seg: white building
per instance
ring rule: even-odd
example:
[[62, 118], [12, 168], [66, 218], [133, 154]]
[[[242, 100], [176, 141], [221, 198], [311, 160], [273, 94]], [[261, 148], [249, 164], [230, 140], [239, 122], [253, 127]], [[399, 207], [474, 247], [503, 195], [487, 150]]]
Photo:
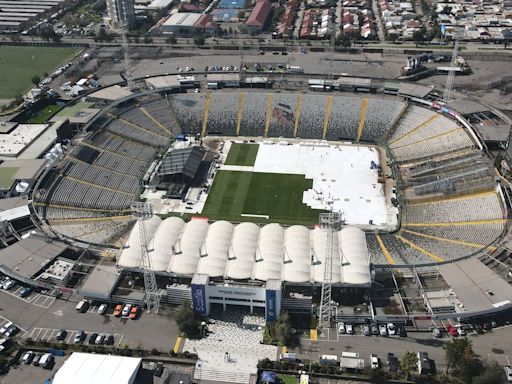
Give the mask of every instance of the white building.
[[52, 382], [54, 384], [88, 384], [92, 383], [97, 384], [133, 384], [142, 364], [142, 359], [138, 358], [110, 355], [94, 354], [75, 352], [65, 361], [63, 366], [57, 371]]

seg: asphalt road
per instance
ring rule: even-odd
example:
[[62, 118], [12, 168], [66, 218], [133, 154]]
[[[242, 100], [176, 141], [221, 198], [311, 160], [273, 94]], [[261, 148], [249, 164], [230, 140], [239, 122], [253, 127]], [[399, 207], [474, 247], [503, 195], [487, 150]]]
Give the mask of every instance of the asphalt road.
[[[439, 339], [434, 338], [430, 332], [408, 332], [408, 338], [353, 335], [336, 335], [335, 330], [330, 330], [329, 335], [319, 336], [318, 341], [311, 342], [308, 338], [301, 338], [302, 348], [295, 350], [301, 359], [307, 359], [309, 354], [312, 360], [317, 360], [321, 354], [335, 354], [340, 355], [342, 351], [358, 352], [361, 358], [368, 360], [370, 354], [376, 353], [385, 363], [388, 351], [399, 357], [408, 351], [416, 352], [421, 351], [427, 352], [436, 365], [438, 372], [443, 371], [446, 367], [444, 356], [443, 344], [451, 340], [449, 336]], [[512, 326], [495, 329], [482, 335], [469, 333], [468, 337], [473, 343], [473, 347], [476, 353], [480, 355], [482, 359], [488, 359], [497, 361], [502, 365], [508, 365], [512, 363], [512, 346], [507, 340], [512, 340]]]
[[144, 313], [138, 320], [120, 319], [110, 315], [100, 315], [92, 311], [80, 313], [75, 310], [76, 303], [62, 300], [56, 300], [47, 309], [22, 300], [0, 290], [0, 316], [15, 323], [27, 333], [21, 332], [25, 337], [30, 335], [35, 328], [44, 328], [49, 330], [48, 334], [53, 330], [59, 329], [76, 330], [83, 330], [89, 333], [95, 332], [116, 334], [122, 337], [122, 344], [127, 344], [132, 347], [142, 346], [147, 349], [157, 348], [162, 351], [171, 351], [178, 335], [178, 330], [173, 318], [166, 316], [160, 316]]

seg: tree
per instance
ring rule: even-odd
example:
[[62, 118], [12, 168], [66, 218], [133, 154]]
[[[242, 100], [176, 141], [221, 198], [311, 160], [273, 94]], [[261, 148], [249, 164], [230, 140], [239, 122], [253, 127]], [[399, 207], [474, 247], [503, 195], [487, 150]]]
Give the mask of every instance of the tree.
[[185, 303], [180, 306], [175, 317], [176, 324], [179, 326], [180, 332], [184, 333], [187, 337], [192, 338], [198, 338], [200, 335], [200, 329], [201, 323], [193, 311], [190, 303]]
[[144, 44], [149, 44], [153, 42], [153, 39], [150, 37], [146, 35], [144, 37]]
[[34, 75], [31, 79], [31, 81], [34, 85], [38, 85], [39, 84], [41, 80], [39, 76], [38, 75]]
[[417, 355], [413, 352], [411, 352], [407, 351], [402, 357], [400, 361], [400, 368], [407, 378], [414, 372], [417, 370]]
[[507, 382], [506, 376], [503, 367], [496, 362], [492, 362], [487, 364], [484, 368], [483, 372], [478, 376], [474, 377], [472, 380], [472, 384], [503, 384]]
[[172, 46], [176, 44], [177, 42], [177, 38], [173, 36], [166, 38], [166, 43]]
[[283, 345], [288, 345], [292, 335], [291, 331], [290, 318], [287, 312], [282, 312], [274, 324], [274, 337]]
[[478, 374], [481, 370], [482, 365], [478, 357], [474, 352], [472, 348], [472, 342], [466, 338], [459, 339], [454, 339], [450, 342], [445, 343], [443, 346], [447, 363], [447, 369], [453, 368], [458, 376], [465, 382], [471, 382], [472, 378]]
[[426, 40], [426, 32], [425, 28], [420, 28], [422, 29], [415, 30], [413, 33], [412, 37], [413, 41], [418, 42], [422, 42]]
[[199, 46], [203, 46], [205, 43], [205, 38], [203, 36], [199, 36], [195, 38], [194, 39], [194, 44]]

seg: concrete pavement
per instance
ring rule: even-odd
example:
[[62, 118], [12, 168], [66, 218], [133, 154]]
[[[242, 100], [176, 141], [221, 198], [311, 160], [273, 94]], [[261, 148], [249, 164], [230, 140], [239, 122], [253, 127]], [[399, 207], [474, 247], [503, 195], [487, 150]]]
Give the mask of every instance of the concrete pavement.
[[[90, 332], [118, 334], [119, 339], [122, 335], [122, 343], [134, 347], [141, 346], [147, 349], [157, 348], [162, 351], [169, 351], [173, 348], [179, 332], [173, 318], [166, 316], [143, 313], [138, 320], [120, 319], [110, 315], [100, 315], [93, 311], [80, 313], [75, 310], [76, 303], [62, 300], [57, 300], [47, 308], [40, 307], [0, 291], [0, 315], [8, 319], [27, 331], [27, 336], [36, 328], [51, 330], [47, 334], [56, 329], [83, 330]], [[111, 313], [113, 308], [109, 308]]]

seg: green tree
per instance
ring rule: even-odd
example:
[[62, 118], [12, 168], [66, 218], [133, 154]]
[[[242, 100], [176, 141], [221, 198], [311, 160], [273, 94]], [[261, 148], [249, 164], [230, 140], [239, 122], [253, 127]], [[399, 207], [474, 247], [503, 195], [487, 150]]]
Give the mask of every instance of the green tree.
[[421, 29], [416, 30], [413, 32], [412, 39], [416, 42], [424, 42], [426, 39], [426, 30], [425, 28], [421, 28]]
[[31, 79], [31, 81], [34, 85], [38, 85], [39, 84], [41, 80], [39, 76], [38, 75], [34, 75]]
[[492, 362], [485, 365], [483, 372], [478, 376], [474, 377], [472, 380], [472, 384], [503, 384], [507, 382], [506, 376], [503, 367], [496, 362]]
[[194, 44], [199, 46], [203, 46], [205, 44], [205, 40], [204, 36], [199, 36], [195, 38], [194, 39]]
[[186, 336], [190, 338], [196, 338], [200, 336], [200, 329], [201, 323], [199, 319], [195, 314], [192, 309], [190, 303], [183, 303], [179, 308], [176, 314], [175, 319], [177, 325], [181, 332]]
[[274, 337], [283, 345], [288, 345], [291, 339], [291, 327], [289, 314], [286, 312], [281, 312], [281, 313], [276, 321], [273, 326], [274, 330]]
[[413, 352], [411, 352], [407, 351], [402, 357], [400, 361], [400, 368], [407, 378], [410, 377], [411, 374], [417, 370], [417, 361], [418, 363], [417, 355]]
[[172, 46], [176, 44], [177, 44], [177, 38], [173, 36], [166, 38], [166, 43]]
[[477, 375], [481, 370], [482, 365], [478, 357], [474, 352], [472, 348], [472, 342], [466, 338], [462, 338], [458, 339], [454, 339], [450, 342], [445, 343], [443, 347], [445, 351], [445, 356], [447, 363], [447, 369], [451, 368], [455, 370], [457, 377], [461, 378], [464, 382], [471, 383], [473, 377]]

